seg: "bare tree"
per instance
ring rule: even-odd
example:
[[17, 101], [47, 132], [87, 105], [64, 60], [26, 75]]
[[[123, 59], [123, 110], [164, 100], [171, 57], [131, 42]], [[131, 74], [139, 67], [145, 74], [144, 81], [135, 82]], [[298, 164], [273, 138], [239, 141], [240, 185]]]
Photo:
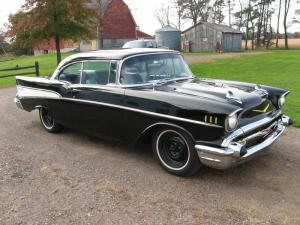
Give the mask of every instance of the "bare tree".
[[245, 13], [243, 5], [241, 1], [239, 0], [240, 11], [238, 11], [234, 13], [235, 21], [233, 25], [235, 25], [237, 27], [238, 31], [242, 31], [240, 30], [245, 26], [245, 22], [246, 22], [244, 18], [245, 17]]
[[251, 15], [253, 11], [253, 9], [251, 5], [251, 0], [248, 0], [248, 6], [244, 11], [246, 15], [247, 19], [246, 20], [246, 35], [245, 46], [245, 50], [248, 50], [248, 46], [249, 32], [250, 28], [249, 30], [249, 25], [251, 17]]
[[277, 20], [277, 24], [276, 39], [276, 48], [280, 47], [279, 46], [278, 44], [279, 34], [279, 26], [280, 22], [281, 10], [282, 0], [279, 0], [278, 16]]
[[225, 4], [224, 0], [216, 0], [213, 5], [212, 9], [213, 13], [213, 21], [219, 24], [222, 23], [225, 17], [223, 12], [224, 6], [225, 8]]
[[231, 20], [232, 11], [234, 10], [234, 6], [235, 6], [234, 0], [227, 0], [228, 11], [228, 15], [229, 25], [230, 27], [232, 23]]
[[176, 12], [177, 22], [177, 27], [180, 31], [183, 23], [183, 14], [182, 1], [180, 0], [173, 0], [173, 2], [174, 8]]
[[284, 18], [283, 22], [284, 28], [285, 44], [285, 49], [286, 49], [290, 48], [288, 46], [288, 38], [287, 27], [288, 29], [287, 18], [289, 12], [290, 6], [290, 4], [291, 0], [284, 0]]
[[197, 24], [199, 20], [206, 22], [207, 22], [209, 15], [210, 6], [209, 5], [209, 0], [179, 0], [180, 3], [182, 8], [183, 16], [184, 19], [188, 19], [192, 20], [194, 26], [195, 25]]
[[170, 19], [170, 7], [169, 5], [165, 6], [163, 3], [160, 7], [161, 8], [156, 9], [154, 13], [154, 17], [158, 20], [162, 27], [164, 27], [171, 24]]

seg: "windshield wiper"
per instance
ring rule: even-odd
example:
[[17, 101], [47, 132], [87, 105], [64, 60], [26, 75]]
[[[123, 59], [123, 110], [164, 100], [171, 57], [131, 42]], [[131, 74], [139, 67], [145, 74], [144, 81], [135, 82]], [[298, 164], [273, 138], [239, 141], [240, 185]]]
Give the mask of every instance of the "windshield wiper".
[[167, 78], [156, 80], [150, 83], [154, 84], [152, 85], [155, 86], [168, 83], [171, 82], [175, 82], [181, 80], [195, 79], [194, 78], [194, 77], [177, 77], [172, 78]]

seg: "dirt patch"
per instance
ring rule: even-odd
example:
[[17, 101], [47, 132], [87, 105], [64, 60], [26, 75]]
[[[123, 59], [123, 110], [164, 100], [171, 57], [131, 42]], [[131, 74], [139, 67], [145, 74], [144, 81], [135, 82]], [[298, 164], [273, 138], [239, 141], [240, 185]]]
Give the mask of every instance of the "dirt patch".
[[242, 166], [226, 171], [219, 171], [203, 167], [200, 172], [191, 178], [180, 178], [168, 174], [161, 169], [152, 156], [151, 150], [145, 147], [131, 148], [67, 129], [58, 135], [49, 134], [41, 127], [37, 112], [28, 113], [17, 109], [13, 102], [16, 88], [0, 89], [0, 214], [0, 224], [155, 224], [289, 224], [300, 224], [300, 175], [300, 145], [299, 141], [300, 129], [290, 129], [285, 132], [278, 142], [271, 147], [269, 152]]

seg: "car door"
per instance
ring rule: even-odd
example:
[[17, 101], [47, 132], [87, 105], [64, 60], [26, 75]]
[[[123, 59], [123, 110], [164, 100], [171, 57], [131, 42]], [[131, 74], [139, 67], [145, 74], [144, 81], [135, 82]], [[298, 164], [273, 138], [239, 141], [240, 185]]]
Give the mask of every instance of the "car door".
[[77, 120], [77, 113], [78, 109], [76, 104], [72, 100], [72, 92], [69, 86], [76, 85], [80, 84], [83, 62], [74, 62], [64, 66], [64, 67], [57, 76], [56, 79], [62, 83], [58, 91], [61, 96], [61, 98], [54, 100], [48, 102], [47, 105], [50, 109], [56, 121], [61, 124], [67, 126], [73, 126]]
[[77, 117], [76, 126], [94, 133], [100, 133], [114, 138], [121, 139], [123, 134], [124, 111], [122, 108], [123, 104], [124, 92], [116, 83], [117, 69], [118, 64], [117, 61], [95, 60], [90, 60], [86, 61], [83, 61], [80, 83], [68, 87], [72, 94], [72, 100], [76, 105], [76, 111]]

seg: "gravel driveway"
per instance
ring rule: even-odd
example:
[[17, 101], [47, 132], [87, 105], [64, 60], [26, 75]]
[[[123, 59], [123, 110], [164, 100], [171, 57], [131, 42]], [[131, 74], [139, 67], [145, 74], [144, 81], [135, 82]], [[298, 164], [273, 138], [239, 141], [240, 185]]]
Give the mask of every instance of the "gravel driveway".
[[13, 102], [15, 88], [0, 89], [0, 224], [127, 224], [273, 224], [300, 224], [300, 142], [300, 129], [288, 129], [276, 144], [272, 146], [268, 153], [240, 167], [225, 171], [220, 171], [207, 168], [203, 168], [198, 174], [188, 178], [181, 178], [170, 175], [163, 171], [155, 161], [149, 148], [142, 147], [130, 148], [118, 143], [110, 142], [75, 131], [67, 130], [58, 135], [50, 134], [45, 131], [40, 124], [37, 112], [28, 113], [17, 109]]

